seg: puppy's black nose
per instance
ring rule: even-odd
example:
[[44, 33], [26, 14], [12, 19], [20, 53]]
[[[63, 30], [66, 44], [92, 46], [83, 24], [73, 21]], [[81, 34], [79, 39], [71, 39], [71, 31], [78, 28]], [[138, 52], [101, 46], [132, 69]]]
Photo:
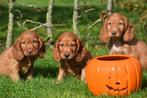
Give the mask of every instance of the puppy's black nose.
[[112, 32], [113, 37], [116, 33], [117, 32]]
[[31, 54], [33, 49], [32, 48], [28, 48], [28, 54]]
[[67, 59], [69, 56], [69, 54], [64, 54], [64, 55]]

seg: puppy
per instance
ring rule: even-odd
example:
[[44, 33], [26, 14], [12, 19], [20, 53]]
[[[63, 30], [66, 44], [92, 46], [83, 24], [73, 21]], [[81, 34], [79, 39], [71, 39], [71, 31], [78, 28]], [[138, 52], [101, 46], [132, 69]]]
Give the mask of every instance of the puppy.
[[38, 58], [36, 57], [41, 57], [42, 59], [44, 52], [45, 54], [45, 47], [43, 41], [36, 33], [37, 32], [29, 31], [25, 31], [18, 37], [13, 45], [9, 48], [4, 51], [0, 56], [0, 74], [3, 75], [9, 76], [12, 80], [16, 81], [19, 80], [21, 75], [25, 76], [26, 79], [31, 79], [33, 72], [33, 67], [34, 61]]
[[130, 50], [130, 46], [126, 44], [123, 45], [119, 47], [117, 47], [114, 45], [109, 53], [110, 54], [129, 54]]
[[128, 20], [125, 16], [119, 13], [114, 13], [108, 17], [105, 21], [101, 29], [100, 34], [100, 41], [104, 43], [109, 43], [108, 46], [110, 50], [110, 54], [128, 54], [135, 57], [140, 60], [141, 64], [142, 64], [142, 68], [146, 69], [147, 67], [147, 46], [143, 41], [139, 41], [134, 35], [135, 35], [133, 26]]
[[92, 57], [89, 51], [86, 50], [82, 44], [80, 40], [77, 36], [72, 33], [68, 32], [64, 32], [66, 33], [62, 33], [58, 38], [55, 44], [55, 46], [53, 50], [54, 57], [56, 61], [60, 62], [59, 68], [59, 72], [58, 75], [57, 80], [60, 81], [64, 78], [63, 77], [69, 73], [73, 74], [80, 78], [81, 78], [81, 80], [85, 81], [85, 66], [87, 61], [92, 58]]

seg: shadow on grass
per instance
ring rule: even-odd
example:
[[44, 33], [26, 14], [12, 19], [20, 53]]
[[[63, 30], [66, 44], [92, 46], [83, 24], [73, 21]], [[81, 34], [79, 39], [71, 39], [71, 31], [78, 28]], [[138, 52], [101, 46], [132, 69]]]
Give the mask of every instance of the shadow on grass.
[[142, 87], [141, 89], [143, 89], [147, 88], [147, 78], [145, 74], [143, 74], [143, 78], [142, 82], [143, 80]]
[[48, 77], [55, 78], [56, 78], [58, 72], [58, 68], [56, 67], [35, 67], [34, 70], [34, 77], [42, 76], [46, 78]]

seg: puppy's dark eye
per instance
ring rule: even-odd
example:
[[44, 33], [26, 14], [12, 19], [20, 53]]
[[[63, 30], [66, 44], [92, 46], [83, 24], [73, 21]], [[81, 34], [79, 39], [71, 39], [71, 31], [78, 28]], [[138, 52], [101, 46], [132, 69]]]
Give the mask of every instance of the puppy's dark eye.
[[25, 44], [25, 41], [21, 41], [21, 44]]
[[73, 47], [76, 45], [74, 44], [69, 45], [72, 47]]
[[39, 42], [37, 40], [33, 40], [32, 43], [35, 44]]
[[121, 22], [119, 22], [119, 25], [123, 25], [123, 23]]
[[63, 47], [65, 45], [62, 43], [58, 45], [62, 46], [60, 47]]
[[111, 25], [111, 22], [108, 22], [108, 25]]

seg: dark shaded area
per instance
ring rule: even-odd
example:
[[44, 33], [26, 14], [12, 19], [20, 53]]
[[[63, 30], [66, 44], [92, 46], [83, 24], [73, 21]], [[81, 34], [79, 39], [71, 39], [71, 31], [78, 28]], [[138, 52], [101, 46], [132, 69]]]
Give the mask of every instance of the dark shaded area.
[[142, 84], [142, 88], [140, 89], [145, 89], [147, 86], [147, 78], [144, 74], [142, 77], [143, 77]]
[[[57, 67], [34, 67], [34, 70], [33, 77], [43, 76], [42, 77], [46, 78], [50, 77], [51, 78], [56, 78], [57, 77], [58, 69]], [[20, 76], [22, 80], [26, 80], [26, 78], [27, 74], [21, 73], [20, 72]]]
[[[29, 19], [31, 20], [40, 22], [45, 23], [46, 21], [46, 14], [47, 8], [35, 8], [37, 9], [29, 7], [27, 8], [28, 7], [15, 6], [14, 10], [13, 12], [15, 17], [14, 18], [14, 22], [16, 23], [16, 21], [20, 21], [21, 22], [25, 21], [25, 19]], [[73, 7], [71, 6], [54, 6], [53, 11], [53, 23], [56, 24], [65, 24], [67, 26], [71, 26], [72, 22]], [[81, 11], [80, 9], [79, 14], [80, 14], [85, 11], [85, 10], [89, 8], [91, 8], [95, 9], [87, 13], [81, 15], [81, 18], [79, 19], [79, 23], [84, 25], [90, 22], [90, 21], [94, 21], [99, 18], [99, 13], [102, 11], [99, 11], [103, 8], [99, 8], [96, 6], [90, 6], [86, 8], [85, 7], [81, 7]], [[2, 25], [0, 29], [0, 31], [6, 30], [8, 21], [8, 8], [9, 7], [0, 5], [1, 12], [0, 17], [1, 21], [0, 19], [0, 25]], [[15, 23], [14, 27], [18, 27], [17, 26]], [[28, 25], [28, 27], [30, 26], [32, 25]]]
[[[21, 24], [27, 19], [43, 23], [47, 22], [46, 21], [46, 14], [47, 8], [35, 8], [20, 6], [14, 6], [14, 11], [13, 9], [14, 17], [14, 32], [13, 39], [15, 40], [20, 34], [20, 33], [24, 31], [24, 29], [19, 27], [17, 24], [17, 22], [21, 23]], [[64, 26], [56, 26], [54, 27], [54, 32], [56, 32], [56, 34], [52, 36], [55, 37], [54, 39], [53, 37], [54, 41], [58, 35], [62, 32], [60, 32], [55, 30], [56, 29], [61, 30], [59, 29], [67, 28], [69, 28], [68, 29], [72, 27], [72, 22], [73, 6], [54, 6], [53, 9], [53, 24], [58, 25], [60, 24]], [[83, 7], [85, 6], [81, 7], [80, 8], [79, 13], [81, 16], [81, 18], [79, 18], [79, 25], [83, 25], [88, 24], [93, 22], [97, 19], [99, 18], [99, 13], [100, 13], [102, 8], [100, 8], [97, 6], [89, 6]], [[0, 5], [0, 24], [0, 32], [2, 32], [2, 35], [0, 37], [0, 41], [1, 39], [4, 46], [6, 39], [7, 28], [8, 22], [8, 6], [4, 5]], [[30, 28], [36, 27], [38, 25], [31, 23], [26, 23], [25, 27]], [[86, 13], [83, 14], [81, 13], [90, 8], [91, 8], [95, 9], [87, 13]], [[40, 35], [44, 37], [46, 37], [46, 32], [43, 32], [38, 30]]]
[[55, 78], [57, 77], [58, 69], [57, 67], [34, 67], [34, 77], [41, 76], [42, 76], [46, 78], [48, 77]]

